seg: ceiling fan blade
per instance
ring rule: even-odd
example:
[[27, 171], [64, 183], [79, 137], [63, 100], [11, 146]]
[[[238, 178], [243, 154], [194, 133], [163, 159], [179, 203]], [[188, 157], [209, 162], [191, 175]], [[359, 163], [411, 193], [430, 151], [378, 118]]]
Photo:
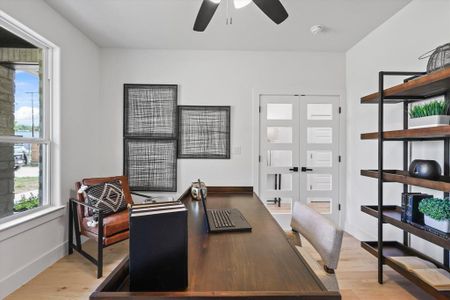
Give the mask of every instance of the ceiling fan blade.
[[220, 3], [220, 0], [219, 1], [203, 0], [198, 14], [194, 25], [194, 31], [196, 31], [203, 32], [207, 27], [215, 13]]
[[286, 10], [282, 4], [279, 0], [253, 0], [254, 3], [273, 21], [277, 24], [281, 23], [288, 18], [288, 14]]

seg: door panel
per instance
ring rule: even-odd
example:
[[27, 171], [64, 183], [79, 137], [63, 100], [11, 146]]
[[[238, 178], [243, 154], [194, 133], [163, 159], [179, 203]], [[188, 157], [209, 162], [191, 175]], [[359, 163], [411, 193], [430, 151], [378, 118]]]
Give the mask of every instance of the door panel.
[[301, 172], [300, 177], [300, 201], [306, 204], [327, 217], [338, 225], [339, 183], [339, 96], [302, 96], [300, 100], [300, 165], [306, 167], [305, 172]]
[[289, 225], [292, 209], [292, 202], [298, 198], [299, 189], [298, 180], [299, 182], [298, 172], [291, 171], [292, 168], [297, 166], [299, 154], [299, 122], [298, 118], [299, 102], [299, 96], [285, 96], [269, 95], [260, 97], [260, 105], [261, 109], [260, 120], [260, 154], [261, 158], [260, 165], [260, 195], [261, 199], [279, 222], [285, 227]]
[[[260, 159], [259, 190], [261, 199], [283, 228], [289, 228], [292, 211], [292, 203], [299, 201], [308, 205], [334, 222], [338, 223], [339, 185], [339, 96], [305, 96], [283, 95], [260, 95]], [[293, 168], [298, 166], [298, 172]]]

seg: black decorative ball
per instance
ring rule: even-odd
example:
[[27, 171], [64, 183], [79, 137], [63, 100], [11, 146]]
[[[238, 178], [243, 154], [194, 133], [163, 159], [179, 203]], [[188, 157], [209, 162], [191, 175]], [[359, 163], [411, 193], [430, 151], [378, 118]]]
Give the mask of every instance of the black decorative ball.
[[422, 160], [419, 159], [412, 161], [409, 168], [409, 172], [410, 176], [415, 177], [426, 179], [436, 180], [437, 178], [438, 180], [442, 173], [441, 165], [440, 167], [439, 163], [433, 160]]

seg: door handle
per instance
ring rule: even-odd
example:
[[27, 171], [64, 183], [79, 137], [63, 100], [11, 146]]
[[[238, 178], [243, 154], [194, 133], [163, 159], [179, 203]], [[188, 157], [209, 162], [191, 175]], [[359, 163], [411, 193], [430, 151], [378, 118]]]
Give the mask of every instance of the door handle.
[[299, 168], [297, 167], [292, 167], [294, 168], [290, 168], [289, 171], [298, 172]]
[[306, 167], [302, 167], [301, 170], [303, 172], [312, 171], [314, 170]]

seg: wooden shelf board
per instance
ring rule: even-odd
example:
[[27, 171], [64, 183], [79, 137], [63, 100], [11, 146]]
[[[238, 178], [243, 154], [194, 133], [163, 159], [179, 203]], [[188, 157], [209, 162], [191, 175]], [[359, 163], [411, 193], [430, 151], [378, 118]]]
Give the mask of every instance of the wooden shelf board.
[[[450, 137], [450, 125], [445, 125], [441, 126], [420, 128], [401, 130], [385, 131], [382, 136], [387, 140], [412, 140], [416, 139], [418, 140], [443, 138]], [[361, 140], [371, 140], [378, 139], [378, 132], [371, 132], [369, 133], [361, 133]]]
[[[416, 78], [401, 84], [396, 85], [390, 88], [384, 90], [384, 95], [387, 97], [406, 97], [403, 99], [385, 99], [385, 103], [397, 103], [405, 101], [408, 101], [408, 97], [412, 98], [423, 97], [428, 98], [446, 93], [450, 90], [450, 68], [446, 68]], [[378, 103], [380, 99], [379, 92], [362, 97], [361, 99], [361, 103]]]
[[[450, 291], [439, 291], [429, 284], [418, 277], [413, 273], [409, 271], [399, 264], [394, 261], [389, 257], [396, 256], [415, 256], [434, 263], [437, 267], [445, 269], [448, 271], [443, 265], [430, 257], [426, 256], [419, 252], [398, 242], [392, 241], [383, 242], [383, 251], [384, 263], [386, 264], [423, 289], [432, 295], [439, 299], [449, 299], [450, 295]], [[361, 247], [368, 251], [370, 253], [377, 257], [378, 253], [378, 242], [361, 242]]]
[[[438, 235], [432, 232], [425, 229], [425, 227], [414, 226], [414, 225], [401, 221], [401, 207], [397, 206], [390, 206], [383, 206], [383, 222], [393, 225], [410, 233], [433, 243], [446, 249], [450, 249], [450, 234], [441, 233], [443, 235]], [[378, 218], [378, 206], [374, 205], [375, 206], [361, 206], [361, 211], [362, 211], [374, 217]]]
[[[450, 177], [442, 176], [441, 175], [440, 180], [431, 180], [418, 178], [409, 176], [408, 171], [394, 170], [383, 170], [383, 180], [387, 182], [396, 182], [410, 185], [432, 189], [441, 191], [446, 192], [450, 192]], [[361, 170], [361, 175], [364, 176], [374, 178], [379, 178], [378, 170]]]

